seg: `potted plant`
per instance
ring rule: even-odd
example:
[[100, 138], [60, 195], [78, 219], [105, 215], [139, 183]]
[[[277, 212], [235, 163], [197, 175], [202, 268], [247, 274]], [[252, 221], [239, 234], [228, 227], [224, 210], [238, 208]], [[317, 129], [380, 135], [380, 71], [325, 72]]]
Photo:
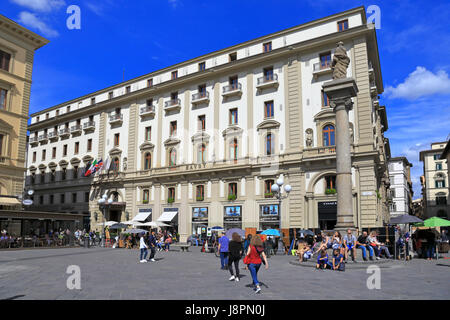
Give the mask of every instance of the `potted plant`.
[[325, 194], [329, 195], [332, 194], [336, 194], [336, 189], [332, 188], [328, 189], [326, 189], [325, 192]]
[[378, 199], [381, 199], [381, 195], [378, 190], [375, 190], [376, 194]]
[[235, 194], [231, 194], [228, 196], [228, 200], [231, 201], [237, 200], [235, 199], [237, 198]]
[[273, 197], [273, 193], [271, 192], [267, 193], [265, 193], [265, 198], [269, 198]]
[[168, 198], [167, 202], [169, 203], [173, 203], [174, 202], [174, 198]]
[[142, 200], [143, 204], [148, 204], [149, 202], [149, 200], [143, 200], [143, 202]]
[[196, 199], [198, 201], [203, 201], [204, 199], [204, 197], [202, 196], [197, 196]]

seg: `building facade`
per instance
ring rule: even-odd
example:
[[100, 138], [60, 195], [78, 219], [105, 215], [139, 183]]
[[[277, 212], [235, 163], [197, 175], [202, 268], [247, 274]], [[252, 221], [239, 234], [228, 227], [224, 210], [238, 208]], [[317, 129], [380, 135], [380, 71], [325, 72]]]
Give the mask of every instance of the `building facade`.
[[[92, 226], [98, 228], [104, 220], [123, 221], [131, 219], [140, 213], [147, 213], [150, 220], [163, 220], [177, 226], [181, 240], [207, 226], [239, 227], [244, 229], [289, 228], [313, 228], [332, 229], [336, 223], [335, 150], [335, 116], [327, 98], [322, 91], [322, 84], [332, 79], [331, 60], [337, 42], [342, 41], [351, 60], [347, 76], [355, 78], [359, 91], [350, 114], [352, 144], [354, 224], [358, 227], [377, 227], [390, 219], [386, 200], [389, 183], [387, 160], [390, 156], [389, 141], [382, 135], [388, 128], [385, 107], [378, 104], [378, 95], [383, 92], [383, 87], [374, 24], [367, 24], [364, 8], [360, 7], [227, 48], [154, 72], [52, 107], [31, 115], [28, 184], [34, 182], [36, 196], [43, 195], [43, 205], [58, 206], [60, 196], [70, 203], [74, 187], [90, 199], [76, 197], [74, 203], [83, 202], [83, 212], [88, 204]], [[280, 203], [272, 196], [271, 185], [280, 177], [293, 188], [288, 197]], [[111, 165], [93, 178], [83, 178], [82, 173], [95, 158]], [[105, 194], [113, 201], [104, 208], [99, 207], [98, 200]], [[76, 179], [71, 178], [70, 170], [81, 171]], [[56, 177], [50, 184], [45, 176], [50, 174]], [[50, 194], [54, 195], [53, 204], [49, 204]]]
[[404, 157], [396, 157], [391, 159], [390, 157], [388, 171], [389, 170], [390, 191], [389, 200], [389, 207], [390, 215], [393, 216], [409, 214], [413, 214], [413, 204], [412, 200], [413, 192], [410, 169], [413, 165]]
[[[448, 178], [450, 175], [450, 135], [446, 138], [449, 139], [447, 142], [440, 158], [441, 161], [442, 159], [445, 163], [447, 167], [447, 179], [450, 181], [450, 179]], [[447, 200], [447, 218], [450, 213], [450, 183], [447, 186], [448, 187]]]
[[424, 173], [422, 179], [421, 177], [424, 211], [425, 218], [428, 218], [436, 216], [445, 218], [449, 218], [450, 214], [448, 210], [448, 204], [449, 190], [448, 186], [449, 182], [447, 164], [445, 160], [441, 159], [441, 156], [445, 148], [446, 142], [438, 142], [434, 143], [431, 143], [431, 149], [422, 151], [420, 153], [420, 160], [423, 164]]
[[35, 50], [47, 44], [47, 40], [5, 17], [0, 14], [0, 209], [15, 208], [20, 208], [21, 204], [18, 199], [22, 196], [24, 185], [24, 178], [26, 170], [26, 150], [27, 126], [34, 54]]

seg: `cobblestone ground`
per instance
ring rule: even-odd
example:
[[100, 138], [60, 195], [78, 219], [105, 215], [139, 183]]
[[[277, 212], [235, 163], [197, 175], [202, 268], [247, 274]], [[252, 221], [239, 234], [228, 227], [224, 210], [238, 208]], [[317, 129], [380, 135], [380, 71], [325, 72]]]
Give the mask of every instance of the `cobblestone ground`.
[[[228, 281], [230, 274], [226, 271], [220, 270], [220, 260], [212, 254], [201, 253], [195, 246], [191, 252], [185, 253], [175, 251], [156, 253], [157, 262], [138, 264], [138, 250], [91, 248], [40, 249], [13, 251], [0, 251], [0, 299], [191, 299], [198, 300], [219, 299], [356, 299], [450, 299], [450, 260], [427, 261], [415, 259], [410, 262], [392, 262], [390, 267], [381, 269], [381, 290], [368, 290], [366, 283], [369, 276], [365, 269], [349, 269], [345, 272], [317, 271], [312, 268], [302, 267], [291, 264], [292, 256], [279, 255], [269, 258], [269, 270], [260, 269], [259, 279], [263, 283], [261, 295], [256, 295], [249, 286], [251, 279], [249, 272], [244, 270], [241, 262], [242, 278], [240, 282]], [[66, 272], [68, 265], [79, 265], [81, 272], [81, 289], [69, 290], [66, 285], [69, 276]]]

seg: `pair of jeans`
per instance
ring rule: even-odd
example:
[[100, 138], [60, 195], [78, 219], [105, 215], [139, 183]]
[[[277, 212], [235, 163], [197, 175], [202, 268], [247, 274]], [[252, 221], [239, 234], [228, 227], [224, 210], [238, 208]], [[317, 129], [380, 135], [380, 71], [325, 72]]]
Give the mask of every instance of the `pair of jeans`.
[[[363, 259], [367, 259], [366, 246], [359, 245], [361, 246], [358, 247], [361, 249], [363, 257]], [[367, 246], [367, 247], [369, 251], [369, 255], [372, 259], [373, 258], [374, 252], [373, 248], [371, 246]]]
[[220, 257], [222, 270], [223, 269], [228, 265], [228, 252], [220, 252]]
[[239, 277], [239, 265], [240, 257], [232, 257], [230, 256], [228, 260], [228, 268], [232, 276], [234, 275], [233, 272], [232, 264], [234, 263], [235, 268], [236, 272], [236, 277], [240, 278]]
[[150, 249], [151, 251], [149, 259], [153, 259], [155, 255], [156, 250], [155, 247], [151, 246], [150, 245]]
[[391, 255], [387, 247], [382, 245], [379, 249], [380, 249], [380, 256], [383, 251], [384, 253], [385, 254], [387, 258], [391, 258]]
[[433, 244], [431, 245], [427, 245], [426, 258], [432, 258], [433, 260], [435, 253], [435, 245]]
[[259, 282], [257, 278], [257, 274], [261, 266], [261, 264], [249, 264], [248, 267], [250, 271], [252, 277], [253, 283], [255, 286], [259, 286]]
[[146, 259], [148, 251], [147, 252], [147, 248], [141, 248], [140, 251], [140, 260], [142, 260]]

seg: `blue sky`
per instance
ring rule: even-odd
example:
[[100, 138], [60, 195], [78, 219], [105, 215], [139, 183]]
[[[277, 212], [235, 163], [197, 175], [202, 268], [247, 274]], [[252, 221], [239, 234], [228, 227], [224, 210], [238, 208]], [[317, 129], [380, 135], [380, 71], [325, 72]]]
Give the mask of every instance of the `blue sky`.
[[[381, 29], [377, 30], [383, 80], [385, 88], [381, 103], [387, 107], [389, 129], [385, 134], [390, 140], [392, 156], [407, 156], [414, 166], [412, 170], [415, 198], [420, 197], [419, 176], [424, 172], [418, 158], [418, 151], [428, 148], [432, 141], [445, 141], [450, 131], [450, 34], [448, 26], [450, 19], [450, 1], [424, 1], [397, 0], [393, 1], [279, 0], [229, 0], [225, 1], [205, 0], [77, 0], [2, 0], [2, 14], [48, 38], [52, 42], [36, 51], [30, 109], [30, 114], [37, 111], [120, 82], [124, 74], [126, 80], [217, 50], [267, 34], [362, 5], [378, 5], [381, 10]], [[68, 5], [78, 5], [81, 10], [81, 30], [69, 30], [66, 26]]]

